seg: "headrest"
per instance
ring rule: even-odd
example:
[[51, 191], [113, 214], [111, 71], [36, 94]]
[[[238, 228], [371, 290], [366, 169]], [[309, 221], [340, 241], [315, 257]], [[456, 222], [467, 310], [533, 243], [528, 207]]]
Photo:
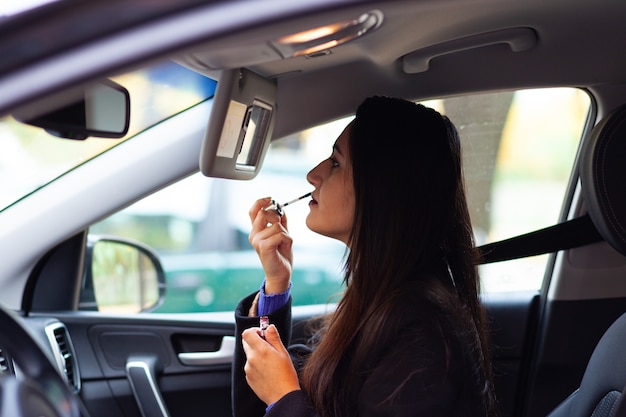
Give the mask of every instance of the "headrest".
[[592, 221], [600, 234], [611, 246], [622, 254], [626, 256], [626, 105], [622, 105], [613, 111], [594, 127], [590, 136], [582, 146], [579, 168], [583, 197]]

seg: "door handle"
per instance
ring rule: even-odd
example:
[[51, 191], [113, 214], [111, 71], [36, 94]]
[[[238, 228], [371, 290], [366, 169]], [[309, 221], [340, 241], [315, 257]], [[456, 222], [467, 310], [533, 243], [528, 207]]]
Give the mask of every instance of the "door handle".
[[235, 336], [224, 336], [219, 350], [212, 352], [184, 352], [178, 354], [178, 358], [182, 364], [192, 366], [200, 366], [224, 364], [232, 364], [234, 356], [236, 341]]
[[147, 357], [129, 357], [126, 364], [126, 372], [131, 388], [143, 417], [169, 417], [169, 413], [156, 382], [156, 373], [160, 365], [156, 356], [151, 356]]

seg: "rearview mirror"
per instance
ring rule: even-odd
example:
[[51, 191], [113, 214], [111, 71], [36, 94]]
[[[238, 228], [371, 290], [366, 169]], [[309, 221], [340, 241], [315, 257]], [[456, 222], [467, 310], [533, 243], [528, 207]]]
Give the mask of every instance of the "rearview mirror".
[[134, 313], [152, 311], [162, 304], [165, 294], [165, 273], [157, 256], [150, 248], [137, 242], [115, 237], [107, 237], [88, 235], [85, 265], [85, 275], [80, 297], [79, 310], [94, 310], [112, 313]]
[[22, 109], [13, 115], [16, 120], [26, 124], [42, 128], [52, 135], [63, 138], [78, 140], [82, 140], [88, 137], [121, 138], [127, 134], [130, 120], [130, 95], [124, 87], [110, 80], [103, 80], [88, 86], [74, 94], [67, 100], [61, 100], [62, 106], [44, 112], [30, 108]]

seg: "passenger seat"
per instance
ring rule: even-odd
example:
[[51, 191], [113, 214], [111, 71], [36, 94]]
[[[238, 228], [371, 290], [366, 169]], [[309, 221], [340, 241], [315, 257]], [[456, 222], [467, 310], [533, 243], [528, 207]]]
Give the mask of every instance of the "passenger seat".
[[[626, 188], [624, 178], [624, 167], [626, 159], [626, 105], [622, 105], [605, 117], [594, 129], [590, 137], [583, 146], [579, 168], [583, 197], [591, 218], [598, 231], [609, 244], [621, 254], [626, 255]], [[579, 388], [550, 413], [548, 417], [626, 417], [626, 395], [621, 395], [626, 389], [626, 312], [612, 324], [598, 343], [589, 361]]]

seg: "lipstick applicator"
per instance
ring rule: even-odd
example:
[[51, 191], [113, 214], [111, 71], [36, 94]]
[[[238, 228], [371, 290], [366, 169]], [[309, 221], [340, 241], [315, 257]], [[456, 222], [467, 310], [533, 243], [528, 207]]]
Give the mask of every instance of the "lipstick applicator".
[[264, 209], [267, 211], [268, 210], [272, 210], [276, 211], [281, 218], [283, 214], [282, 208], [286, 206], [311, 196], [312, 192], [309, 192], [299, 197], [289, 201], [281, 205], [282, 204], [278, 204], [273, 200], [271, 201], [271, 205]]

